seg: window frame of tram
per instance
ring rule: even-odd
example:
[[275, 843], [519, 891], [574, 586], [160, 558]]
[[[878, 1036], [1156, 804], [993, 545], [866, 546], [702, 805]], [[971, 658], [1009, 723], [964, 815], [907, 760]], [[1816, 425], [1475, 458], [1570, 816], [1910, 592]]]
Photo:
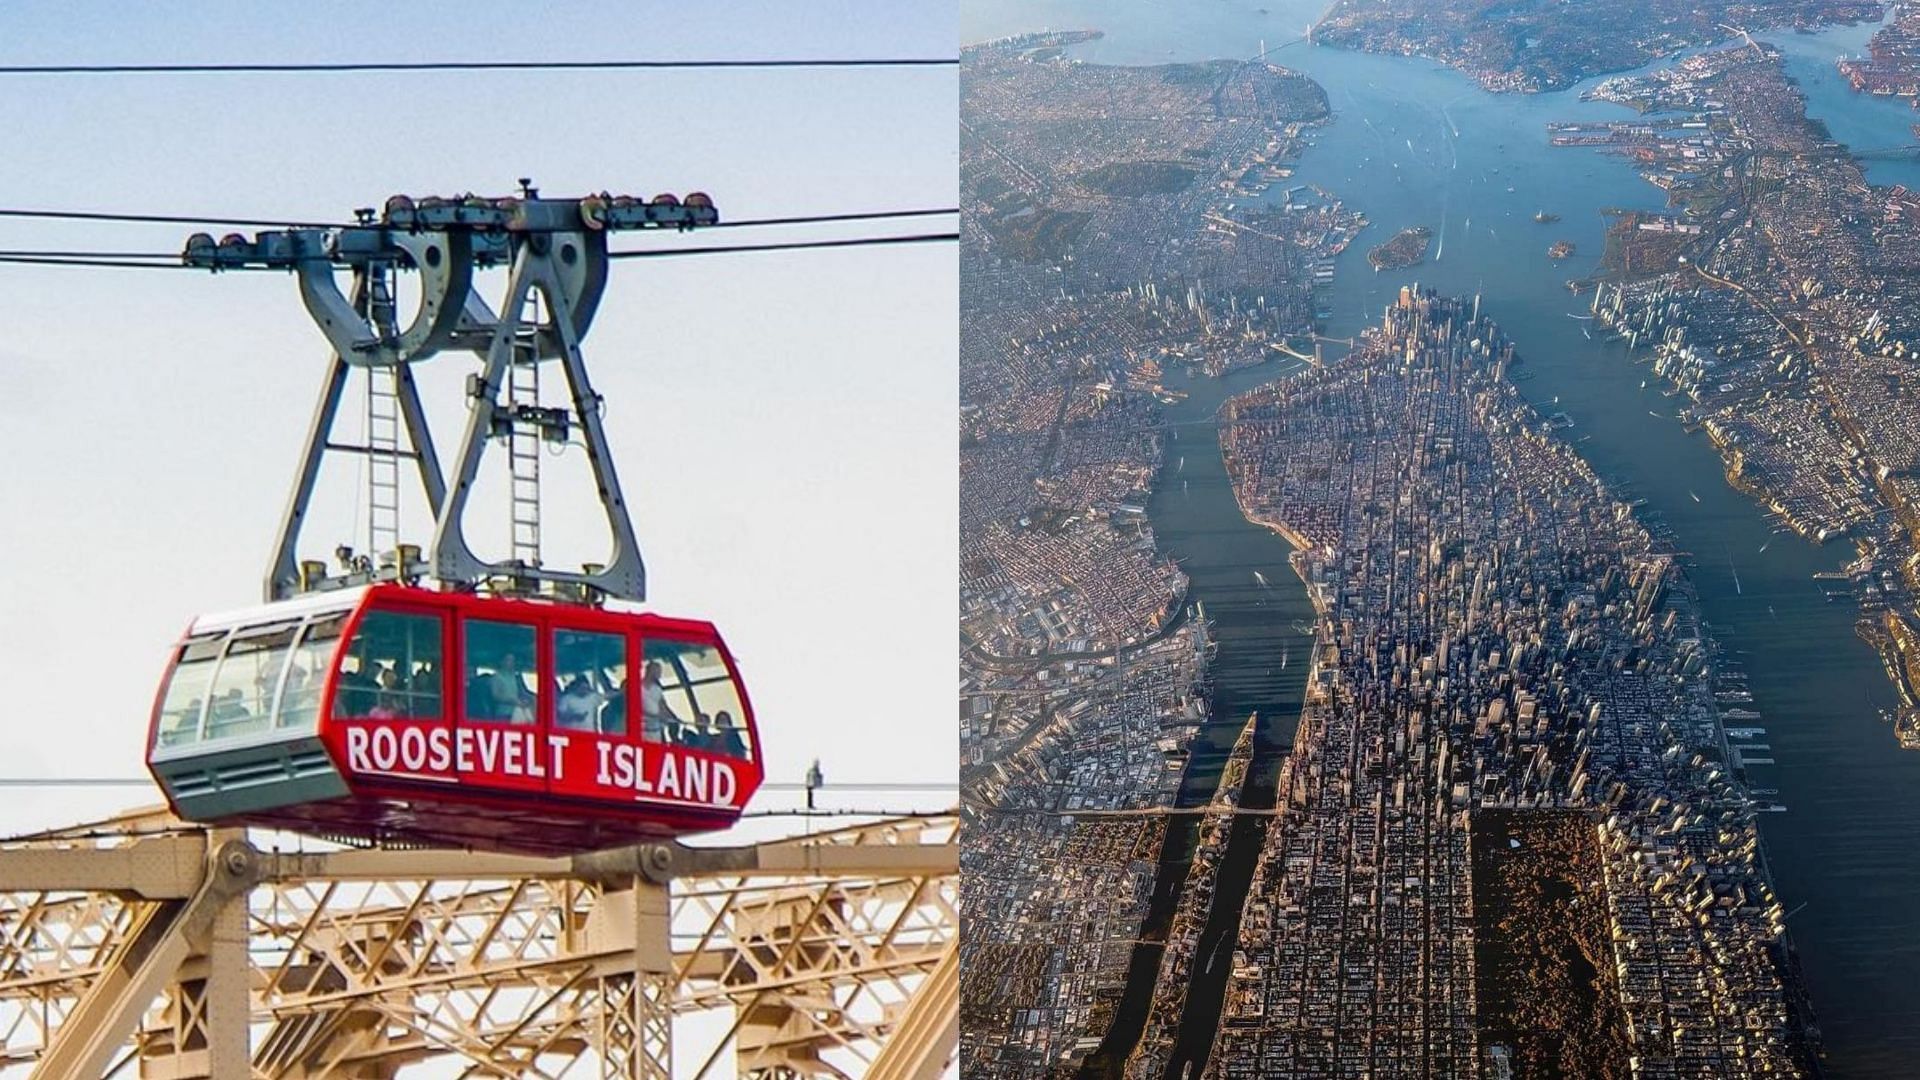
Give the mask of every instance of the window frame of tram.
[[[337, 719], [359, 721], [395, 721], [437, 723], [445, 719], [446, 683], [446, 620], [438, 611], [374, 606], [362, 614], [351, 638], [339, 655], [332, 712]], [[349, 678], [364, 677], [369, 667], [379, 670], [370, 684], [349, 683]], [[346, 667], [350, 661], [357, 665], [351, 674]]]
[[[270, 734], [290, 725], [282, 706], [290, 671], [297, 669], [288, 660], [303, 655], [300, 647], [312, 638], [310, 631], [324, 623], [325, 619], [308, 621], [290, 620], [262, 626], [244, 626], [192, 636], [177, 649], [159, 707], [160, 721], [155, 732], [157, 751]], [[192, 701], [179, 702], [181, 693], [192, 693]], [[328, 640], [327, 653], [330, 657], [333, 640]]]
[[616, 631], [557, 626], [550, 629], [549, 644], [552, 665], [551, 692], [553, 700], [552, 729], [625, 739], [632, 726], [628, 686], [634, 658], [629, 635]]
[[[155, 727], [156, 748], [161, 750], [192, 745], [200, 741], [213, 677], [230, 635], [225, 630], [191, 637], [177, 647], [160, 700]], [[190, 701], [179, 701], [182, 694], [192, 694]]]
[[272, 731], [273, 717], [289, 658], [297, 641], [301, 623], [292, 621], [265, 626], [237, 628], [229, 635], [208, 687], [201, 742], [213, 742]]
[[[538, 622], [464, 615], [460, 620], [461, 705], [460, 718], [463, 723], [500, 724], [522, 727], [539, 726], [546, 720], [547, 712], [540, 650], [541, 626]], [[489, 713], [497, 708], [497, 688], [491, 681], [500, 675], [503, 660], [509, 656], [515, 657], [513, 673], [520, 683], [520, 704], [510, 708], [506, 715], [475, 715], [475, 687], [488, 686]], [[475, 628], [485, 628], [483, 635], [512, 631], [519, 640], [510, 647], [490, 645], [484, 650], [476, 650]], [[476, 660], [476, 651], [486, 653], [483, 660]], [[483, 674], [479, 669], [483, 666], [491, 669]]]
[[[745, 762], [754, 761], [752, 742], [737, 678], [723, 650], [713, 641], [657, 635], [641, 636], [641, 684], [634, 698], [640, 712], [638, 730], [640, 739]], [[712, 668], [697, 675], [690, 673], [684, 657], [699, 653], [711, 654], [701, 663]], [[649, 681], [658, 681], [660, 702], [666, 715], [658, 716], [650, 706]], [[738, 739], [738, 749], [723, 744], [722, 716]], [[655, 680], [654, 665], [660, 664], [660, 677]]]
[[279, 729], [301, 727], [309, 731], [317, 731], [322, 694], [331, 673], [345, 628], [351, 614], [349, 609], [312, 616], [306, 621], [292, 650], [276, 712], [276, 721]]

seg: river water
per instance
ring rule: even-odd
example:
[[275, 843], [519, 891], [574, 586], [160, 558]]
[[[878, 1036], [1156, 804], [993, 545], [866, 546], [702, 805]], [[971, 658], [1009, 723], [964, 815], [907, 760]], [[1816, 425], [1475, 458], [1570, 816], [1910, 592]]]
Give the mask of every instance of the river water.
[[[1826, 1042], [1828, 1074], [1837, 1077], [1910, 1077], [1920, 1047], [1920, 839], [1920, 754], [1901, 751], [1877, 713], [1894, 699], [1874, 652], [1854, 635], [1852, 605], [1826, 601], [1811, 574], [1839, 567], [1850, 553], [1842, 546], [1815, 547], [1776, 528], [1757, 506], [1725, 484], [1719, 459], [1704, 437], [1685, 434], [1651, 372], [1618, 347], [1584, 337], [1585, 302], [1562, 284], [1593, 271], [1602, 247], [1605, 207], [1659, 209], [1663, 198], [1624, 163], [1589, 150], [1548, 147], [1546, 122], [1631, 116], [1622, 108], [1578, 101], [1578, 91], [1528, 96], [1486, 94], [1462, 76], [1423, 60], [1356, 54], [1292, 43], [1323, 8], [1318, 0], [1180, 4], [1070, 0], [966, 0], [962, 28], [967, 41], [1046, 28], [1099, 27], [1107, 36], [1074, 51], [1087, 61], [1144, 64], [1251, 56], [1268, 47], [1273, 61], [1308, 73], [1327, 89], [1335, 121], [1316, 131], [1291, 183], [1316, 182], [1367, 215], [1372, 225], [1339, 261], [1326, 335], [1343, 339], [1374, 320], [1405, 282], [1483, 297], [1484, 308], [1518, 344], [1522, 392], [1545, 412], [1566, 411], [1576, 424], [1565, 434], [1621, 494], [1647, 500], [1642, 513], [1686, 551], [1704, 613], [1732, 662], [1746, 670], [1778, 766], [1753, 769], [1754, 784], [1778, 789], [1788, 812], [1764, 816], [1762, 831]], [[1287, 370], [1272, 364], [1220, 380], [1175, 381], [1192, 396], [1167, 410], [1176, 434], [1150, 512], [1163, 549], [1180, 560], [1216, 631], [1215, 712], [1209, 752], [1195, 756], [1188, 798], [1210, 792], [1219, 756], [1249, 711], [1264, 717], [1259, 781], [1270, 787], [1278, 749], [1289, 743], [1302, 695], [1308, 602], [1286, 563], [1287, 544], [1241, 518], [1221, 465], [1212, 415], [1222, 399]], [[1861, 52], [1871, 27], [1804, 35], [1783, 31], [1759, 36], [1782, 47], [1815, 115], [1846, 145], [1863, 149], [1911, 144], [1916, 112], [1901, 103], [1852, 95], [1831, 67], [1836, 55]], [[1261, 827], [1236, 835], [1219, 884], [1226, 917], [1207, 929], [1199, 955], [1232, 930]], [[1363, 258], [1366, 247], [1411, 224], [1437, 231], [1426, 265], [1376, 275]], [[1202, 1058], [1221, 990], [1201, 977], [1191, 996], [1182, 1060]], [[1875, 160], [1868, 169], [1874, 183], [1920, 185], [1920, 163]], [[1577, 254], [1556, 265], [1544, 252], [1555, 239], [1573, 240]], [[1135, 984], [1121, 1026], [1135, 1026], [1146, 994]], [[1541, 208], [1563, 216], [1553, 225], [1531, 220]]]

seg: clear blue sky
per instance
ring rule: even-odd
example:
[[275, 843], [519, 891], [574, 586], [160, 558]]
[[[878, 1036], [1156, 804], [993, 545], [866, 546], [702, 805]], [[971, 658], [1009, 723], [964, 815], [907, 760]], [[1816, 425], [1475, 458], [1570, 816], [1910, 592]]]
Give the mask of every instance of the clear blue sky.
[[[587, 347], [651, 575], [653, 610], [714, 619], [728, 636], [752, 684], [773, 780], [797, 780], [817, 754], [832, 780], [952, 780], [954, 769], [956, 265], [952, 244], [619, 263]], [[706, 190], [731, 218], [953, 204], [956, 192], [955, 72], [932, 70], [0, 77], [7, 166], [0, 170], [0, 205], [337, 219], [394, 193], [510, 192], [516, 176], [533, 176], [547, 195]], [[193, 613], [253, 603], [326, 357], [289, 277], [0, 267], [8, 332], [0, 333], [0, 674], [10, 717], [0, 732], [0, 775], [136, 774], [149, 704], [170, 642]], [[0, 7], [0, 63], [952, 55], [957, 37], [954, 4], [485, 4], [70, 4]], [[0, 221], [0, 246], [176, 250], [189, 229]], [[141, 799], [124, 791], [7, 799], [0, 835]], [[625, 239], [625, 247], [882, 232], [856, 224], [832, 231], [766, 230]], [[351, 476], [337, 477], [308, 533], [324, 547], [351, 527]], [[550, 548], [594, 550], [593, 516], [549, 511]], [[473, 362], [453, 353], [427, 364], [430, 389], [450, 397]], [[435, 428], [447, 455], [460, 416], [441, 410]], [[947, 218], [898, 227], [899, 232], [946, 227]]]

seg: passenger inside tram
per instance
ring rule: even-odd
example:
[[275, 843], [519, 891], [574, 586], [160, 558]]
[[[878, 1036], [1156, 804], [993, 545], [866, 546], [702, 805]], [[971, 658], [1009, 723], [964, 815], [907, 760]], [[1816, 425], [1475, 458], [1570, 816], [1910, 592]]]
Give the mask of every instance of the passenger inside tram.
[[205, 702], [196, 696], [182, 706], [170, 708], [163, 707], [161, 728], [158, 737], [158, 744], [163, 747], [191, 741], [197, 737], [199, 725]]
[[707, 751], [715, 750], [713, 735], [712, 718], [704, 713], [697, 713], [692, 723], [682, 728], [679, 737], [680, 744], [689, 748]]
[[642, 688], [643, 738], [745, 759], [750, 756], [742, 730], [733, 727], [733, 716], [742, 710], [738, 689], [720, 651], [708, 643], [649, 640], [643, 645], [644, 673]]
[[623, 674], [602, 710], [600, 730], [604, 734], [620, 736], [625, 735], [627, 728], [628, 690], [629, 682]]
[[470, 619], [465, 622], [466, 663], [466, 716], [471, 720], [525, 724], [535, 722], [537, 699], [527, 680], [521, 658], [536, 658], [534, 627], [488, 620]]
[[224, 648], [224, 634], [203, 636], [184, 643], [169, 675], [161, 706], [161, 721], [157, 745], [164, 747], [194, 742], [199, 738], [201, 725], [216, 663]]
[[424, 659], [419, 662], [412, 676], [407, 682], [407, 690], [411, 696], [416, 716], [437, 717], [441, 715], [440, 689], [441, 685], [441, 676], [436, 659]]
[[601, 730], [601, 713], [609, 697], [598, 688], [596, 676], [588, 672], [582, 672], [572, 677], [557, 700], [555, 722], [557, 726], [573, 729], [595, 731]]
[[[520, 668], [517, 654], [507, 651], [489, 672], [477, 666], [476, 671], [484, 695], [487, 699], [485, 718], [505, 720], [515, 723], [533, 723], [534, 699]], [[477, 717], [483, 716], [476, 708], [470, 708], [470, 713]]]
[[203, 739], [216, 739], [253, 734], [268, 728], [279, 681], [298, 626], [285, 624], [236, 630], [228, 641], [211, 680]]
[[340, 663], [336, 689], [335, 712], [342, 717], [376, 719], [433, 719], [440, 716], [439, 660], [441, 649], [441, 621], [434, 616], [375, 610], [366, 614]]
[[308, 624], [301, 632], [298, 644], [294, 647], [278, 712], [278, 725], [283, 728], [312, 729], [316, 723], [324, 673], [332, 661], [332, 653], [337, 644], [347, 617], [345, 612], [323, 616]]
[[350, 655], [343, 659], [336, 685], [336, 697], [335, 710], [339, 715], [349, 717], [363, 717], [369, 715], [374, 703], [374, 682], [361, 669], [362, 658]]
[[554, 663], [559, 684], [555, 712], [555, 725], [565, 728], [609, 734], [625, 734], [626, 727], [624, 687], [627, 675], [627, 642], [624, 635], [597, 631], [556, 630], [554, 634]]
[[662, 661], [651, 659], [645, 663], [641, 691], [642, 721], [642, 738], [648, 741], [667, 742], [680, 727], [681, 722], [668, 703], [663, 679], [664, 669]]
[[401, 678], [391, 666], [380, 664], [374, 680], [377, 687], [374, 704], [367, 714], [374, 719], [397, 719], [407, 715], [408, 696], [401, 688]]
[[210, 721], [215, 725], [246, 719], [250, 714], [243, 699], [242, 691], [236, 686], [226, 689], [213, 703], [210, 712]]
[[743, 758], [747, 756], [744, 740], [731, 715], [725, 711], [720, 711], [715, 718], [717, 727], [715, 751], [730, 757]]
[[311, 726], [317, 714], [319, 688], [311, 679], [307, 671], [296, 662], [287, 673], [279, 715], [279, 727]]

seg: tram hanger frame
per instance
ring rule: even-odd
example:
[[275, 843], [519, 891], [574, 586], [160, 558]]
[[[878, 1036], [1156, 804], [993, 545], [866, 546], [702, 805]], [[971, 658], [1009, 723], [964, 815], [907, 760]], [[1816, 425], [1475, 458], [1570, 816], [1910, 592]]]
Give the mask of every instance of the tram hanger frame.
[[[543, 199], [523, 180], [523, 198], [389, 199], [381, 223], [363, 210], [360, 224], [333, 229], [294, 229], [214, 240], [204, 233], [190, 238], [182, 261], [209, 270], [261, 267], [294, 270], [306, 309], [333, 348], [264, 583], [266, 601], [379, 580], [416, 581], [424, 577], [457, 589], [552, 595], [574, 600], [646, 599], [646, 570], [601, 420], [603, 400], [591, 385], [581, 346], [604, 292], [609, 262], [607, 236], [610, 230], [694, 227], [718, 223], [718, 214], [706, 196], [632, 198]], [[533, 426], [541, 437], [577, 423], [613, 546], [607, 563], [566, 570], [519, 558], [489, 561], [476, 554], [466, 536], [465, 513], [490, 441]], [[337, 451], [411, 457], [435, 520], [424, 560], [405, 544], [331, 576], [311, 574], [296, 550], [324, 459]], [[468, 417], [451, 477], [444, 476], [411, 366], [448, 350], [474, 353], [483, 369], [467, 381]], [[346, 385], [352, 368], [363, 368], [371, 380], [389, 372], [409, 451], [346, 445], [332, 439]], [[499, 398], [514, 364], [558, 361], [567, 378], [571, 417], [554, 410], [503, 407]], [[406, 327], [399, 326], [392, 281], [402, 271], [419, 273], [421, 302]], [[498, 315], [473, 287], [475, 270], [503, 265], [508, 269], [508, 286]], [[351, 296], [341, 293], [335, 270], [352, 271]], [[527, 319], [528, 300], [538, 296], [546, 317]]]

